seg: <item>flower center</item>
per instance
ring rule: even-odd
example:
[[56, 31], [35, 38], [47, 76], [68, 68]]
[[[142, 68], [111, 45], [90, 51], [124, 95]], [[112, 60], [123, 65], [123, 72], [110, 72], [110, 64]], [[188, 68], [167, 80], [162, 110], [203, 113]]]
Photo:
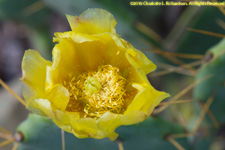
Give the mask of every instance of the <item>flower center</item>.
[[66, 109], [68, 111], [75, 112], [79, 112], [84, 117], [90, 117], [97, 118], [102, 116], [107, 111], [119, 114], [124, 111], [124, 103], [125, 91], [124, 87], [127, 80], [121, 76], [119, 72], [119, 69], [110, 65], [104, 65], [99, 67], [97, 71], [93, 71], [81, 74], [75, 78], [74, 76], [70, 76], [70, 81], [64, 81], [64, 86], [69, 90], [70, 94], [70, 100], [68, 105]]

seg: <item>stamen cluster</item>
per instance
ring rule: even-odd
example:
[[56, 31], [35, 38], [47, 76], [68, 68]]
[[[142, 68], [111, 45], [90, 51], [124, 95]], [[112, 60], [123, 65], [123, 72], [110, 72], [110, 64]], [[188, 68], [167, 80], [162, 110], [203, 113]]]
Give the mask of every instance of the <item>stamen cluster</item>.
[[84, 73], [76, 77], [71, 75], [70, 76], [68, 81], [64, 81], [64, 86], [69, 90], [70, 94], [70, 100], [68, 105], [66, 109], [68, 111], [75, 112], [79, 112], [84, 117], [91, 117], [98, 118], [102, 116], [107, 111], [119, 114], [124, 111], [124, 99], [126, 92], [124, 88], [126, 81], [126, 79], [119, 74], [119, 69], [110, 65], [104, 65], [99, 67], [97, 71], [92, 71]]

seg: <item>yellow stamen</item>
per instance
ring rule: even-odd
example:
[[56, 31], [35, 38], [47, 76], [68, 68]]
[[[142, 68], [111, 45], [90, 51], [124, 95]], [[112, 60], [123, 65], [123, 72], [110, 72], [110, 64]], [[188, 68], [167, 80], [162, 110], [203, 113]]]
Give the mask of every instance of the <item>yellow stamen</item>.
[[92, 71], [84, 73], [76, 77], [70, 75], [70, 79], [68, 81], [64, 81], [64, 86], [69, 90], [70, 94], [70, 100], [68, 105], [66, 109], [67, 111], [78, 112], [85, 117], [92, 117], [97, 118], [101, 116], [106, 112], [111, 112], [119, 114], [124, 111], [124, 103], [125, 91], [124, 87], [127, 80], [121, 76], [119, 72], [119, 69], [110, 65], [105, 65], [99, 67], [97, 71]]

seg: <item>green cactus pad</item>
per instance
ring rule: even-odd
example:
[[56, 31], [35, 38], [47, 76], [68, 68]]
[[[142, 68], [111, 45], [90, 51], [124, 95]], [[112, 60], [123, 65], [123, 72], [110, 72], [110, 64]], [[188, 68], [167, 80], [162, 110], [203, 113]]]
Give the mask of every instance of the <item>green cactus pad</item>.
[[225, 39], [222, 40], [222, 41], [210, 49], [209, 50], [206, 55], [206, 61], [208, 61], [204, 63], [202, 67], [199, 71], [195, 79], [198, 80], [203, 78], [207, 76], [211, 76], [210, 77], [199, 84], [198, 84], [194, 90], [194, 98], [197, 100], [202, 100], [206, 102], [209, 97], [215, 93], [215, 97], [213, 102], [210, 108], [212, 112], [220, 123], [224, 123], [225, 121], [225, 116], [224, 118], [225, 110], [225, 60]]
[[[147, 150], [151, 149], [156, 150], [165, 150], [163, 149], [172, 150], [176, 148], [169, 142], [164, 138], [168, 134], [182, 133], [183, 131], [179, 125], [175, 125], [164, 120], [160, 118], [148, 118], [143, 122], [137, 125], [128, 126], [124, 126], [120, 127], [117, 131], [119, 134], [125, 150], [138, 150], [136, 149]], [[30, 114], [26, 120], [22, 123], [20, 125], [17, 130], [23, 134], [24, 140], [20, 142], [18, 150], [54, 150], [62, 150], [61, 134], [61, 130], [56, 126], [54, 124], [50, 119], [32, 114]], [[114, 150], [118, 149], [117, 140], [113, 142], [106, 138], [101, 140], [88, 138], [89, 139], [79, 139], [69, 133], [65, 133], [66, 150], [70, 150], [74, 149], [79, 150]], [[183, 146], [186, 147], [188, 146], [187, 139], [183, 137], [183, 139], [177, 141]]]

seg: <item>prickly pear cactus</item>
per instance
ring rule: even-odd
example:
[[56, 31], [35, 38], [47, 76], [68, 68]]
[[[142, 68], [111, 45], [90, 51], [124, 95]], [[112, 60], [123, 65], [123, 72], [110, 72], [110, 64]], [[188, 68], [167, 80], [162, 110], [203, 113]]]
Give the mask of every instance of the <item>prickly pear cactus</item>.
[[[176, 92], [170, 92], [172, 99], [176, 93], [183, 90], [175, 85], [186, 84], [192, 84], [193, 80], [198, 81], [206, 77], [209, 77], [194, 87], [193, 96], [189, 92], [188, 98], [196, 100], [189, 103], [182, 103], [168, 108], [163, 113], [156, 117], [149, 117], [144, 121], [138, 124], [127, 126], [120, 126], [116, 131], [119, 135], [118, 139], [112, 142], [108, 138], [100, 139], [87, 138], [83, 139], [76, 138], [73, 134], [65, 132], [65, 150], [138, 150], [173, 150], [177, 148], [180, 150], [187, 149], [201, 150], [205, 149], [216, 150], [222, 150], [217, 143], [218, 133], [223, 134], [219, 128], [213, 127], [213, 120], [208, 117], [202, 116], [202, 120], [195, 132], [191, 132], [193, 127], [199, 118], [200, 114], [203, 109], [198, 102], [207, 103], [208, 99], [212, 96], [214, 100], [209, 107], [210, 110], [220, 125], [225, 123], [225, 58], [225, 38], [206, 52], [208, 48], [216, 43], [219, 39], [208, 35], [191, 32], [187, 32], [185, 28], [202, 29], [206, 29], [220, 34], [224, 34], [224, 29], [218, 28], [218, 23], [214, 20], [215, 18], [221, 21], [225, 16], [214, 7], [203, 7], [199, 9], [196, 7], [187, 7], [182, 14], [173, 29], [165, 40], [156, 34], [148, 34], [152, 32], [150, 27], [153, 22], [149, 22], [162, 15], [163, 8], [159, 7], [153, 7], [150, 9], [146, 7], [136, 9], [134, 6], [128, 6], [130, 2], [117, 0], [112, 1], [108, 0], [86, 0], [76, 3], [72, 0], [47, 0], [39, 1], [35, 0], [34, 2], [23, 0], [19, 2], [16, 0], [2, 0], [0, 3], [0, 17], [13, 19], [24, 23], [30, 26], [34, 32], [29, 38], [33, 39], [36, 49], [44, 50], [40, 53], [49, 58], [51, 57], [50, 50], [52, 43], [49, 34], [49, 25], [46, 26], [46, 18], [50, 20], [49, 12], [53, 10], [57, 13], [65, 13], [77, 15], [86, 9], [92, 7], [103, 8], [113, 13], [118, 21], [118, 33], [125, 39], [138, 48], [149, 49], [149, 44], [151, 48], [156, 47], [166, 51], [166, 55], [170, 51], [172, 57], [173, 52], [183, 53], [205, 55], [205, 59], [199, 69], [184, 67], [185, 63], [190, 62], [188, 58], [176, 57], [173, 60], [169, 59], [174, 67], [171, 67], [172, 71], [176, 66], [179, 71], [193, 71], [197, 70], [197, 74], [188, 79], [182, 75], [180, 79], [175, 75], [160, 78], [161, 85], [156, 85], [162, 89], [168, 87]], [[17, 132], [20, 136], [19, 143], [17, 150], [62, 150], [62, 139], [61, 130], [51, 119], [33, 114], [29, 114], [26, 120], [21, 123], [17, 128]], [[160, 59], [151, 53], [151, 51], [143, 50], [150, 59], [157, 63], [161, 62], [168, 63], [167, 61]], [[188, 136], [176, 139], [172, 142], [167, 139], [176, 134], [187, 134]], [[172, 114], [171, 107], [181, 107]], [[34, 6], [39, 6], [40, 10], [36, 9], [37, 12], [33, 11]], [[183, 124], [177, 120], [178, 117], [185, 121]], [[123, 148], [118, 148], [118, 143], [122, 143]], [[5, 141], [0, 142], [0, 150]], [[164, 71], [168, 71], [168, 68], [164, 66]], [[146, 23], [147, 27], [143, 26], [142, 23]], [[165, 15], [164, 18], [172, 18]], [[166, 23], [164, 27], [168, 27]]]
[[211, 48], [207, 53], [205, 58], [205, 62], [202, 66], [197, 75], [195, 78], [197, 80], [201, 79], [207, 76], [209, 76], [209, 78], [202, 82], [198, 85], [196, 87], [194, 90], [194, 98], [197, 100], [201, 100], [205, 102], [211, 95], [215, 95], [214, 100], [210, 108], [212, 112], [215, 116], [219, 123], [224, 123], [225, 121], [224, 112], [225, 114], [225, 102], [224, 98], [225, 94], [225, 40], [224, 38], [221, 42]]
[[[166, 140], [166, 136], [170, 134], [178, 133], [182, 133], [183, 129], [179, 125], [171, 123], [160, 118], [148, 118], [143, 122], [139, 124], [130, 126], [125, 126], [118, 128], [118, 132], [120, 136], [119, 138], [123, 143], [124, 149], [135, 150], [139, 149], [143, 150], [156, 149], [163, 149], [165, 148], [169, 150], [173, 150], [174, 146]], [[33, 114], [30, 114], [26, 120], [18, 127], [17, 131], [22, 134], [23, 138], [19, 145], [18, 150], [48, 150], [52, 149], [57, 150], [62, 150], [61, 139], [61, 131], [50, 119]], [[108, 139], [96, 140], [98, 139], [79, 139], [71, 134], [67, 133], [65, 135], [66, 146], [66, 150], [76, 149], [77, 150], [95, 150], [93, 149], [106, 150], [104, 149], [113, 150], [118, 149], [117, 142], [118, 141], [112, 142]], [[185, 147], [188, 147], [188, 143], [186, 138], [180, 139], [179, 143]]]

